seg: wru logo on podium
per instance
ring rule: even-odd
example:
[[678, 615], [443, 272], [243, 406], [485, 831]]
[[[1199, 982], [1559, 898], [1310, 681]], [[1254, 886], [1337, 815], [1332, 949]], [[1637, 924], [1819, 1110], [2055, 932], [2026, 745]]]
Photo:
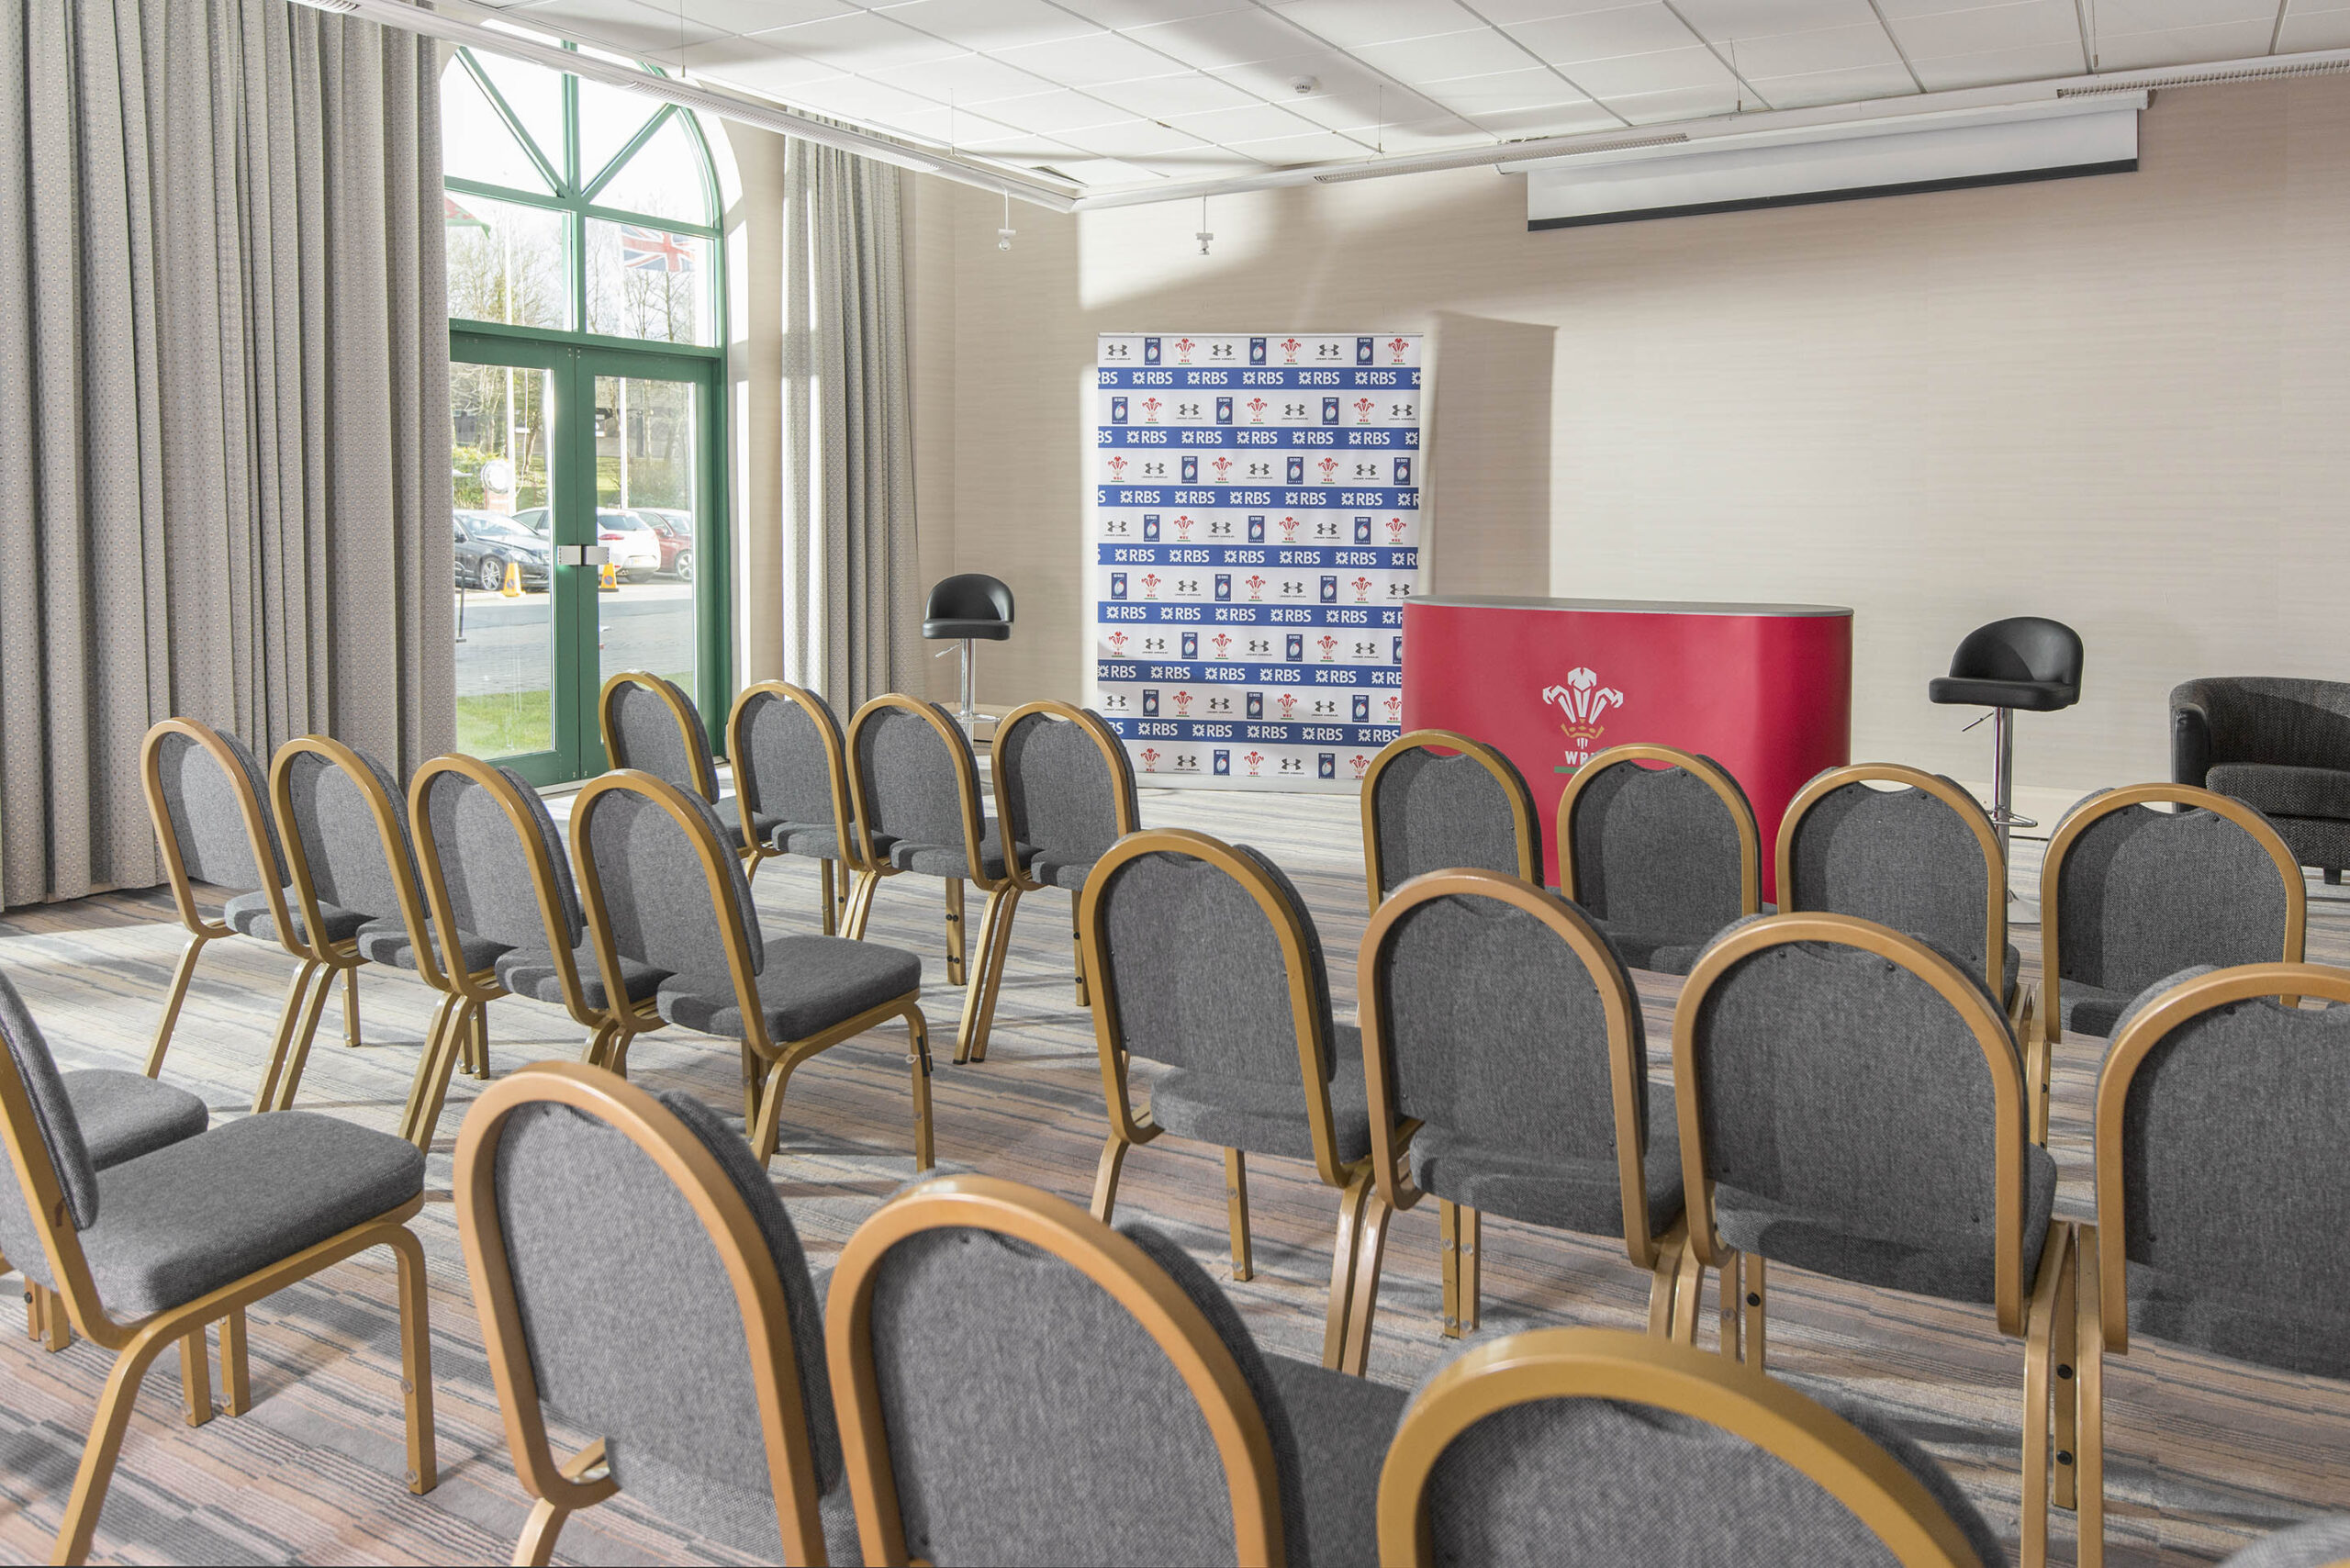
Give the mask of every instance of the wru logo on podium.
[[1589, 760], [1593, 753], [1594, 744], [1606, 728], [1599, 721], [1604, 712], [1625, 704], [1625, 695], [1618, 689], [1598, 686], [1598, 676], [1589, 667], [1578, 666], [1568, 673], [1565, 685], [1547, 687], [1542, 693], [1543, 702], [1556, 704], [1567, 721], [1560, 727], [1569, 739], [1564, 772]]

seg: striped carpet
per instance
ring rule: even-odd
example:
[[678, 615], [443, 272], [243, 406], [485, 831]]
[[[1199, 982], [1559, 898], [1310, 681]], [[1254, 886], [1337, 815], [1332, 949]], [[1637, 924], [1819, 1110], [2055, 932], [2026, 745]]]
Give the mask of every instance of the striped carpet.
[[[453, 1131], [475, 1085], [460, 1079], [443, 1120], [418, 1229], [430, 1260], [441, 1486], [422, 1499], [404, 1492], [392, 1264], [387, 1255], [365, 1255], [264, 1303], [252, 1316], [253, 1411], [192, 1431], [180, 1423], [174, 1358], [151, 1373], [97, 1535], [101, 1561], [464, 1562], [506, 1559], [528, 1506], [513, 1478], [447, 1199]], [[2350, 1388], [2143, 1345], [2108, 1366], [2109, 1540], [2116, 1563], [2201, 1562], [2310, 1512], [2350, 1509]], [[1945, 1461], [2011, 1544], [2016, 1533], [2021, 1346], [1997, 1334], [1988, 1314], [1779, 1271], [1773, 1273], [1772, 1369], [1800, 1386], [1876, 1400]], [[934, 1084], [941, 1170], [979, 1169], [1085, 1200], [1104, 1127], [1090, 1019], [1072, 1005], [1066, 902], [1053, 895], [1030, 902], [1015, 932], [989, 1062], [939, 1069]], [[0, 918], [0, 958], [69, 1066], [139, 1065], [184, 936], [160, 890], [17, 911]], [[901, 1034], [892, 1028], [821, 1057], [793, 1079], [774, 1178], [820, 1264], [912, 1170]], [[0, 1340], [0, 1557], [46, 1557], [109, 1357], [84, 1343], [51, 1357], [13, 1331]], [[1365, 922], [1360, 831], [1352, 799], [1146, 790], [1144, 819], [1263, 846], [1295, 877], [1324, 934], [1341, 1015], [1351, 1015], [1355, 948]], [[1640, 1325], [1647, 1285], [1617, 1247], [1489, 1220], [1482, 1338], [1543, 1325]], [[1261, 1342], [1289, 1355], [1318, 1357], [1336, 1201], [1304, 1166], [1266, 1159], [1250, 1172], [1258, 1276], [1230, 1290]], [[232, 940], [206, 954], [164, 1074], [203, 1093], [222, 1120], [247, 1105], [292, 962], [271, 948]], [[346, 1050], [331, 1006], [303, 1083], [301, 1104], [388, 1129], [396, 1124], [433, 997], [409, 977], [369, 969], [362, 983], [365, 1045]], [[1411, 1387], [1442, 1363], [1435, 1218], [1431, 1205], [1394, 1223], [1370, 1373]], [[1166, 1226], [1219, 1276], [1226, 1272], [1221, 1160], [1169, 1138], [1128, 1159], [1120, 1212]], [[562, 1540], [565, 1558], [587, 1562], [732, 1562], [683, 1522], [648, 1517], [621, 1498], [574, 1519]], [[945, 984], [938, 883], [906, 876], [884, 884], [869, 936], [923, 952], [934, 1042], [951, 1041], [960, 994]], [[630, 1062], [638, 1081], [739, 1107], [733, 1047], [667, 1031], [639, 1038]], [[2053, 1147], [2064, 1170], [2059, 1212], [2087, 1214], [2095, 1047], [2072, 1044], [2058, 1065]], [[576, 1054], [576, 1031], [555, 1009], [506, 1000], [490, 1010], [496, 1068]], [[755, 884], [768, 935], [816, 929], [813, 864], [775, 861]], [[2311, 957], [2350, 961], [2350, 902], [2311, 885]], [[1653, 1068], [1664, 1074], [1674, 980], [1642, 977]], [[2019, 880], [2030, 882], [2038, 846], [2019, 844]], [[2070, 1515], [2058, 1516], [2057, 1558], [2071, 1558]], [[2021, 932], [2028, 976], [2037, 969], [2037, 932]]]

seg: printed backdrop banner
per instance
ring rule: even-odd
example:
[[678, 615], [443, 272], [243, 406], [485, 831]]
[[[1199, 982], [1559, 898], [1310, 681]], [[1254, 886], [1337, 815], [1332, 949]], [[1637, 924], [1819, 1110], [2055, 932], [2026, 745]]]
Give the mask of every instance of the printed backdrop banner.
[[1420, 335], [1298, 333], [1102, 334], [1098, 341], [1094, 557], [1096, 706], [1120, 734], [1146, 782], [1271, 790], [1352, 790], [1379, 749], [1400, 733], [1403, 609], [1419, 568]]

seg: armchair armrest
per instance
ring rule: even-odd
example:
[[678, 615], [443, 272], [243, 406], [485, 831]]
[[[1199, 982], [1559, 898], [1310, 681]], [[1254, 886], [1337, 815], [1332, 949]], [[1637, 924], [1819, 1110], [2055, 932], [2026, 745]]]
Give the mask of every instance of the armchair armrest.
[[2211, 764], [2211, 735], [2210, 717], [2203, 706], [2191, 702], [2175, 702], [2172, 712], [2172, 781], [2202, 788]]

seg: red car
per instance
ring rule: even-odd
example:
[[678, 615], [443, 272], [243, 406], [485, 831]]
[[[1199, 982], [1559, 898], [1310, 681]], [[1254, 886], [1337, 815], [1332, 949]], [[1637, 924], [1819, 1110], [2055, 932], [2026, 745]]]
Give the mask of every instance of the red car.
[[691, 513], [677, 509], [639, 508], [631, 509], [653, 532], [659, 542], [662, 554], [661, 573], [673, 575], [686, 584], [693, 581], [694, 563], [692, 521]]

